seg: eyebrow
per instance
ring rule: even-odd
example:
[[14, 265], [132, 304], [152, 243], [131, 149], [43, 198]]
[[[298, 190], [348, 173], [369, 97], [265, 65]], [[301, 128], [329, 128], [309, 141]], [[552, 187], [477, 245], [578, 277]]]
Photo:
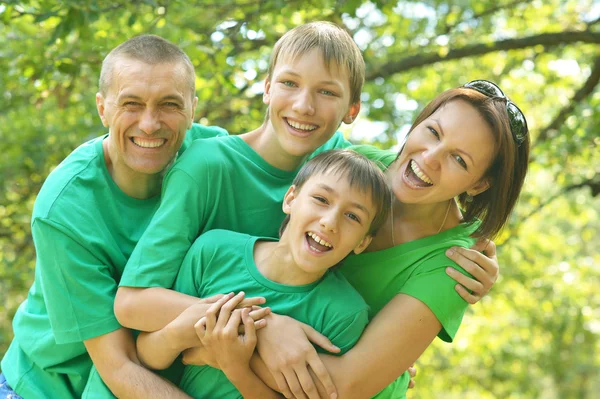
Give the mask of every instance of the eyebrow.
[[[361, 204], [357, 202], [350, 202], [351, 205], [361, 210], [367, 214], [370, 218], [370, 213], [368, 209], [364, 206]], [[330, 193], [335, 193], [335, 190], [331, 187], [323, 183], [319, 183], [317, 186], [322, 189]]]
[[[443, 135], [441, 136], [445, 136], [441, 122], [437, 119], [433, 119], [432, 117], [432, 121], [433, 121], [437, 124], [441, 134]], [[473, 159], [470, 154], [462, 150], [458, 149], [457, 150], [458, 152], [464, 155], [469, 158], [472, 164], [475, 165], [475, 163]]]
[[[332, 80], [324, 80], [326, 81], [321, 81], [318, 83], [328, 85], [333, 85], [341, 88], [342, 87], [338, 81]], [[297, 73], [292, 70], [286, 69], [280, 72], [280, 74], [288, 74], [296, 77], [301, 78], [300, 74]]]
[[[170, 94], [160, 98], [159, 101], [171, 100], [175, 100], [179, 102], [183, 102], [183, 97], [179, 95], [171, 94]], [[119, 102], [125, 99], [133, 99], [143, 101], [143, 99], [137, 95], [125, 93], [126, 94], [119, 95], [118, 98], [118, 102]]]

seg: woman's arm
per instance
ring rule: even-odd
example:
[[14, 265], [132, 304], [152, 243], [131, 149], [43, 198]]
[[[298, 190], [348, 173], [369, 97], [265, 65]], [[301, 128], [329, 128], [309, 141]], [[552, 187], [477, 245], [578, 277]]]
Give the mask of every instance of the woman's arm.
[[[324, 364], [335, 386], [334, 391], [329, 385], [326, 390], [320, 382], [323, 378], [311, 378], [309, 382], [305, 376], [309, 374], [306, 368], [307, 361], [301, 351], [293, 356], [294, 348], [283, 348], [292, 354], [289, 358], [289, 365], [284, 365], [284, 359], [279, 359], [278, 370], [265, 366], [271, 363], [278, 364], [268, 352], [274, 351], [276, 358], [280, 349], [272, 348], [263, 348], [260, 352], [262, 359], [253, 358], [252, 363], [253, 370], [272, 388], [276, 387], [289, 398], [293, 393], [296, 397], [323, 398], [330, 397], [337, 390], [338, 398], [370, 398], [390, 384], [412, 365], [430, 344], [442, 328], [441, 323], [430, 309], [423, 302], [408, 295], [398, 294], [379, 312], [369, 325], [356, 345], [345, 354], [339, 357], [322, 354], [318, 355]], [[279, 337], [286, 336], [280, 331], [262, 329], [261, 334], [272, 334]], [[311, 386], [314, 379], [319, 386], [320, 396]], [[282, 386], [282, 378], [288, 385]]]

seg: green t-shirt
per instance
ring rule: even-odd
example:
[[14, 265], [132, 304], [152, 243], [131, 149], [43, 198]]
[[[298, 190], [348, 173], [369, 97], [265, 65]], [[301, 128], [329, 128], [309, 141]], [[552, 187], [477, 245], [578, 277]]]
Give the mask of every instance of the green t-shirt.
[[[286, 315], [311, 326], [326, 336], [345, 353], [356, 343], [367, 323], [368, 317], [368, 308], [365, 302], [340, 273], [336, 271], [327, 272], [318, 282], [300, 286], [283, 285], [269, 280], [260, 273], [254, 261], [254, 248], [257, 240], [274, 240], [270, 238], [260, 238], [225, 230], [212, 230], [201, 235], [195, 242], [185, 258], [174, 285], [175, 290], [193, 296], [206, 297], [220, 293], [244, 291], [248, 297], [265, 296], [268, 305], [276, 313]], [[241, 398], [240, 394], [221, 371], [207, 366], [186, 366], [180, 386], [184, 391], [195, 398]]]
[[[120, 327], [113, 313], [114, 297], [122, 271], [130, 254], [159, 204], [159, 196], [145, 200], [138, 200], [125, 195], [112, 180], [106, 167], [102, 145], [103, 136], [89, 141], [75, 150], [48, 176], [35, 202], [32, 218], [32, 233], [37, 255], [34, 281], [26, 299], [18, 309], [13, 320], [14, 338], [2, 361], [2, 371], [11, 387], [24, 398], [78, 398], [82, 394], [92, 363], [82, 341], [114, 331]], [[183, 150], [193, 139], [226, 134], [225, 130], [194, 125], [186, 136]]]
[[[469, 275], [453, 261], [446, 257], [445, 252], [450, 246], [471, 247], [476, 240], [469, 236], [477, 229], [479, 222], [468, 225], [463, 224], [435, 235], [398, 245], [392, 248], [348, 257], [340, 270], [370, 306], [370, 320], [396, 295], [402, 293], [418, 299], [427, 305], [442, 324], [442, 329], [438, 335], [443, 341], [452, 342], [468, 305], [454, 289], [456, 282], [446, 274], [445, 269], [449, 266]], [[397, 153], [366, 145], [350, 147], [378, 163], [384, 170], [395, 160]], [[401, 377], [378, 394], [377, 399], [404, 398], [409, 378], [405, 372]]]
[[[279, 227], [285, 216], [281, 209], [283, 197], [298, 171], [283, 171], [270, 165], [238, 136], [230, 136], [225, 138], [204, 140], [193, 144], [176, 163], [165, 178], [160, 206], [128, 262], [121, 280], [120, 286], [171, 288], [185, 255], [196, 238], [204, 232], [214, 229], [225, 229], [257, 236], [277, 238]], [[316, 150], [315, 154], [329, 149], [347, 147], [349, 144], [338, 131], [328, 142]]]

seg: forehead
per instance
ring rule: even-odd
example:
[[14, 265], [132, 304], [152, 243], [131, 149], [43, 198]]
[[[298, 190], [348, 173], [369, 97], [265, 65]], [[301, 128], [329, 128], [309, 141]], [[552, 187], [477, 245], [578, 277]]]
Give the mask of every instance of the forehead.
[[124, 58], [119, 58], [115, 62], [112, 72], [111, 81], [109, 92], [115, 95], [130, 95], [142, 97], [152, 95], [164, 96], [173, 95], [182, 95], [190, 91], [188, 71], [183, 63], [163, 63], [151, 65], [139, 60]]
[[328, 61], [320, 48], [312, 48], [312, 49], [302, 52], [280, 54], [274, 67], [274, 74], [289, 72], [293, 72], [300, 75], [313, 76], [317, 76], [326, 79], [339, 82], [341, 84], [349, 86], [350, 82], [348, 70], [345, 66], [339, 64], [335, 59], [331, 58]]
[[488, 123], [476, 108], [469, 103], [463, 100], [455, 100], [447, 103], [435, 111], [427, 120], [433, 120], [440, 124], [443, 131], [444, 136], [454, 144], [459, 149], [469, 153], [475, 159], [479, 159], [480, 162], [490, 160], [495, 152], [495, 143], [493, 130]]
[[317, 173], [307, 179], [304, 185], [313, 189], [318, 189], [326, 191], [339, 196], [345, 201], [357, 203], [369, 209], [373, 208], [371, 188], [362, 189], [358, 181], [351, 184], [350, 174], [345, 171], [331, 169], [326, 171]]

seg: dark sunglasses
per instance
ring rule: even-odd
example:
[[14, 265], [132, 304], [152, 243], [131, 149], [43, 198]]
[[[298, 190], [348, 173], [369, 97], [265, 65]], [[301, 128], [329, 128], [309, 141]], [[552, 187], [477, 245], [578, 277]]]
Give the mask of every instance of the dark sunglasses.
[[519, 109], [517, 105], [510, 101], [497, 84], [486, 80], [474, 80], [464, 85], [463, 87], [475, 90], [489, 97], [506, 99], [506, 107], [508, 115], [512, 134], [517, 146], [520, 146], [525, 140], [528, 133], [528, 128], [526, 119], [523, 112]]

